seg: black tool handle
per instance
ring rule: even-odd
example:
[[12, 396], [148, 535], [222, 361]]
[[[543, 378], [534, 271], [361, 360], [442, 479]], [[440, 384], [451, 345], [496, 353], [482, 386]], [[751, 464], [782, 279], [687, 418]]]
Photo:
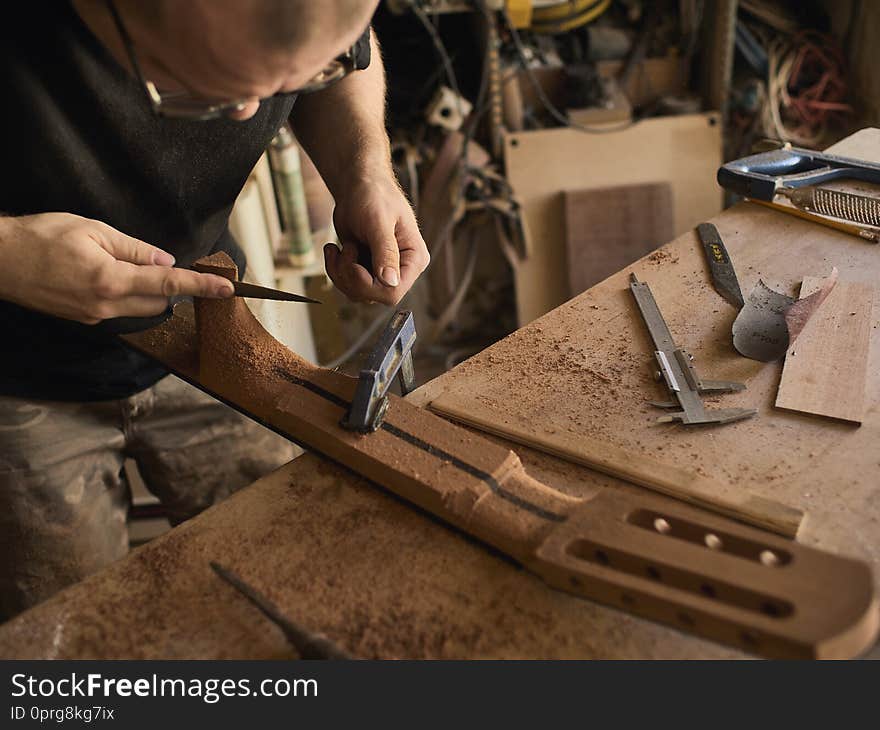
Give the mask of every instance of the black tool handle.
[[715, 289], [724, 299], [737, 308], [743, 308], [744, 302], [741, 291], [731, 259], [716, 227], [710, 223], [702, 223], [697, 226], [697, 233], [703, 247]]

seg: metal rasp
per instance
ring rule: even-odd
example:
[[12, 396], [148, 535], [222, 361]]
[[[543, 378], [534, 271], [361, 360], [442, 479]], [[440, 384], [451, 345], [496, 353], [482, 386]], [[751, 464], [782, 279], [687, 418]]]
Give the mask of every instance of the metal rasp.
[[744, 306], [744, 300], [732, 262], [716, 227], [710, 223], [702, 223], [697, 226], [697, 233], [703, 247], [710, 270], [715, 290], [729, 303], [738, 310]]
[[660, 423], [679, 421], [686, 425], [723, 424], [755, 416], [757, 410], [740, 408], [709, 410], [702, 404], [701, 395], [728, 392], [743, 391], [746, 385], [731, 381], [713, 381], [701, 379], [692, 363], [693, 358], [687, 351], [676, 345], [648, 285], [638, 280], [635, 274], [630, 274], [630, 288], [655, 345], [655, 357], [659, 366], [658, 375], [665, 383], [674, 401], [660, 402], [650, 402], [657, 408], [671, 408], [681, 407], [681, 411], [673, 412], [658, 419]]
[[786, 198], [797, 208], [810, 212], [871, 226], [880, 227], [880, 199], [821, 187], [812, 187], [792, 188], [782, 187], [777, 190], [777, 194]]

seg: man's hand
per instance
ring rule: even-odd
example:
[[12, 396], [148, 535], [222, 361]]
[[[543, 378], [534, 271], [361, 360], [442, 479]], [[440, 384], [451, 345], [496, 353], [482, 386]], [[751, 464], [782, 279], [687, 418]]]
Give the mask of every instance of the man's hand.
[[[426, 245], [420, 233], [411, 207], [389, 171], [388, 177], [379, 182], [358, 182], [344, 192], [337, 201], [334, 222], [342, 247], [341, 252], [335, 244], [327, 244], [324, 249], [326, 269], [334, 284], [352, 300], [379, 302], [390, 305], [396, 305], [427, 266], [430, 259]], [[372, 272], [358, 262], [359, 246], [369, 250], [372, 258]]]
[[0, 218], [0, 298], [48, 314], [89, 324], [116, 317], [146, 317], [160, 314], [167, 308], [169, 297], [180, 295], [220, 298], [233, 296], [233, 284], [223, 277], [173, 268], [174, 258], [165, 251], [126, 235], [101, 222], [66, 213], [45, 213], [31, 216]]
[[[326, 270], [337, 287], [353, 300], [378, 302], [396, 305], [429, 263], [429, 255], [410, 206], [396, 182], [392, 166], [390, 146], [385, 127], [385, 79], [379, 46], [374, 33], [371, 37], [371, 62], [368, 68], [351, 74], [320, 92], [300, 96], [294, 107], [291, 119], [297, 138], [316, 165], [336, 202], [334, 222], [343, 250], [331, 244], [324, 248]], [[358, 263], [359, 253], [368, 251], [372, 258], [371, 271]]]

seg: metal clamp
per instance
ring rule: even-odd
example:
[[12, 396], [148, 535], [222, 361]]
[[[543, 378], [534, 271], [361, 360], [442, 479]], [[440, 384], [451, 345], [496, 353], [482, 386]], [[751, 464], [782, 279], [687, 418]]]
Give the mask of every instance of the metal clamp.
[[416, 339], [416, 333], [412, 311], [400, 310], [394, 315], [368, 358], [365, 367], [360, 371], [359, 381], [350, 409], [340, 423], [343, 428], [368, 434], [378, 429], [382, 422], [388, 405], [386, 394], [395, 376], [398, 376], [403, 396], [412, 390], [414, 383], [414, 372], [411, 352]]

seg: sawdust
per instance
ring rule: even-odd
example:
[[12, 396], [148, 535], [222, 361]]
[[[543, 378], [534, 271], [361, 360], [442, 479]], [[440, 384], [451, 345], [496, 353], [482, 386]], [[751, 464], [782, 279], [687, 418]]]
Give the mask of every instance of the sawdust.
[[[475, 386], [475, 396], [479, 402], [522, 425], [550, 421], [543, 415], [552, 413], [554, 426], [544, 425], [541, 431], [549, 433], [556, 430], [610, 439], [614, 434], [606, 426], [607, 420], [591, 418], [589, 413], [599, 411], [605, 414], [631, 414], [635, 418], [647, 412], [643, 402], [652, 395], [656, 387], [650, 380], [650, 351], [641, 356], [633, 352], [633, 344], [620, 329], [608, 324], [605, 310], [586, 305], [577, 331], [590, 333], [590, 340], [569, 330], [547, 327], [539, 321], [517, 332], [465, 363], [465, 376], [470, 382], [485, 383], [486, 387]], [[629, 399], [633, 374], [638, 381], [637, 388], [646, 396]], [[499, 398], [501, 383], [506, 383], [507, 392], [516, 397]], [[487, 371], [494, 376], [492, 384], [485, 380]], [[553, 397], [553, 393], [566, 394], [563, 398]]]
[[144, 340], [151, 348], [160, 349], [167, 349], [172, 341], [173, 330], [168, 327], [156, 327], [145, 331], [143, 334]]
[[[290, 353], [283, 345], [272, 338], [255, 336], [252, 317], [245, 316], [247, 306], [239, 296], [224, 300], [196, 300], [195, 304], [200, 353], [200, 379], [208, 385], [235, 382], [240, 395], [235, 398], [236, 402], [246, 403], [265, 398], [264, 384], [277, 384], [274, 369], [290, 361]], [[225, 276], [234, 281], [237, 277], [237, 269], [231, 258], [224, 252], [219, 252], [195, 262], [194, 268]], [[272, 400], [277, 403], [280, 397], [277, 388]]]
[[232, 259], [226, 252], [219, 251], [199, 259], [195, 262], [193, 268], [197, 270], [202, 270], [210, 268], [215, 268], [221, 270], [217, 272], [220, 276], [230, 272], [232, 275], [227, 277], [236, 280], [238, 272], [237, 267]]
[[679, 262], [679, 256], [674, 254], [665, 248], [661, 248], [656, 250], [647, 257], [646, 261], [655, 266], [667, 264], [674, 264]]

